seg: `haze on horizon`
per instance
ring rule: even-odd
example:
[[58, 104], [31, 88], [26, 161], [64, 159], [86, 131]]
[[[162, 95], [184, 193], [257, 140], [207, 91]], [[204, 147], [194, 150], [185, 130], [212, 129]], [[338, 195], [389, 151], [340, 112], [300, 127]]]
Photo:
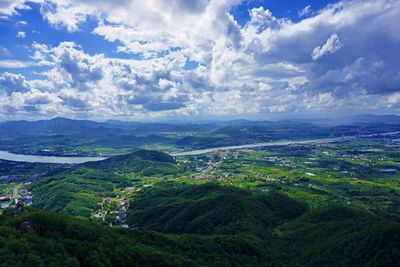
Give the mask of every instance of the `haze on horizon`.
[[356, 114], [400, 114], [400, 1], [392, 0], [295, 1], [289, 0], [200, 0], [193, 1], [177, 0], [117, 0], [113, 1], [103, 0], [2, 0], [0, 6], [0, 121], [25, 119], [32, 120], [59, 117], [104, 120], [111, 119], [134, 120], [179, 120], [219, 118], [231, 119], [238, 118], [265, 119], [300, 117], [342, 116]]

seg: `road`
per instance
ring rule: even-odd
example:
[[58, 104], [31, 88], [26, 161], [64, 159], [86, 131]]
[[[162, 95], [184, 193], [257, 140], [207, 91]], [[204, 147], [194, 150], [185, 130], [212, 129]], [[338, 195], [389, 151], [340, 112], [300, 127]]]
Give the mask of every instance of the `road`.
[[19, 184], [13, 188], [12, 199], [14, 200], [19, 198], [20, 197], [19, 194], [19, 190], [21, 186], [21, 184]]

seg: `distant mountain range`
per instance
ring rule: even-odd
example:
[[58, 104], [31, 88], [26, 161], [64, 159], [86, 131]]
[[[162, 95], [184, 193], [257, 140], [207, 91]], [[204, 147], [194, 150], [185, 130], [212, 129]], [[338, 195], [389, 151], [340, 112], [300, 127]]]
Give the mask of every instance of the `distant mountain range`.
[[23, 120], [17, 121], [6, 121], [0, 123], [0, 133], [11, 135], [42, 135], [61, 134], [65, 135], [72, 134], [83, 134], [101, 130], [102, 133], [117, 133], [121, 134], [121, 130], [124, 131], [146, 132], [153, 131], [157, 132], [162, 131], [182, 131], [203, 129], [208, 125], [192, 124], [187, 123], [183, 124], [151, 123], [130, 122], [110, 120], [103, 122], [99, 122], [88, 120], [77, 120], [58, 117], [49, 120], [27, 121]]
[[383, 115], [367, 114], [358, 115], [346, 116], [324, 118], [314, 119], [302, 119], [299, 121], [307, 122], [319, 125], [331, 126], [346, 125], [370, 124], [400, 124], [400, 116], [394, 115]]
[[298, 118], [290, 120], [271, 121], [269, 120], [250, 120], [242, 119], [223, 121], [193, 122], [178, 123], [166, 122], [159, 123], [155, 122], [150, 123], [129, 121], [109, 120], [102, 122], [98, 122], [90, 120], [80, 120], [58, 117], [46, 120], [28, 121], [25, 120], [0, 122], [0, 131], [6, 131], [10, 133], [37, 134], [37, 133], [48, 134], [65, 134], [83, 132], [87, 130], [100, 129], [104, 130], [109, 129], [118, 129], [142, 131], [148, 132], [153, 130], [162, 131], [172, 131], [203, 130], [207, 128], [237, 126], [249, 126], [253, 127], [256, 126], [293, 125], [301, 123], [306, 123], [318, 125], [327, 125], [331, 126], [346, 125], [369, 124], [400, 124], [400, 116], [394, 115], [385, 115], [363, 114], [361, 115], [344, 116], [320, 118]]
[[0, 136], [41, 135], [65, 135], [84, 134], [95, 135], [100, 132], [103, 134], [118, 134], [131, 133], [168, 132], [207, 131], [215, 130], [217, 128], [234, 128], [257, 127], [293, 127], [307, 124], [316, 126], [327, 126], [352, 125], [356, 126], [362, 124], [400, 124], [400, 116], [394, 115], [380, 115], [366, 114], [352, 116], [342, 117], [299, 119], [290, 120], [272, 121], [265, 120], [261, 121], [244, 120], [244, 119], [225, 121], [204, 122], [182, 123], [156, 123], [134, 122], [111, 120], [99, 122], [88, 120], [78, 120], [59, 117], [47, 120], [28, 121], [24, 120], [16, 121], [8, 121], [0, 122]]
[[239, 145], [278, 140], [301, 139], [362, 135], [400, 131], [400, 116], [392, 115], [370, 115], [366, 114], [339, 118], [268, 121], [237, 120], [223, 121], [173, 123], [157, 123], [131, 122], [110, 120], [103, 122], [99, 122], [88, 120], [76, 120], [64, 118], [56, 118], [48, 120], [28, 121], [6, 121], [0, 123], [0, 149], [22, 154], [57, 155], [111, 155], [124, 154], [142, 147], [158, 147], [158, 149], [199, 149], [235, 145]]
[[6, 121], [0, 123], [0, 135], [5, 136], [34, 135], [63, 135], [86, 134], [97, 134], [100, 132], [103, 134], [122, 134], [125, 132], [145, 133], [154, 132], [176, 132], [199, 131], [211, 131], [212, 129], [224, 127], [243, 127], [280, 126], [300, 123], [301, 122], [281, 121], [277, 122], [267, 121], [236, 120], [228, 121], [219, 121], [203, 123], [155, 123], [133, 122], [110, 120], [103, 122], [99, 122], [88, 120], [77, 120], [58, 117], [48, 120], [28, 121], [24, 120], [16, 121]]

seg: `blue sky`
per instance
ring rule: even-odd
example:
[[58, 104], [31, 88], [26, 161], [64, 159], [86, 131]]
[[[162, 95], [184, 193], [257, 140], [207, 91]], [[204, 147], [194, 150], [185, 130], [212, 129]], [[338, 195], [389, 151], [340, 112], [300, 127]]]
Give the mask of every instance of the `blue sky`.
[[206, 0], [186, 1], [182, 0], [156, 1], [117, 0], [112, 2], [104, 0], [32, 0], [4, 0], [0, 5], [0, 119], [38, 119], [59, 116], [100, 119], [115, 118], [137, 120], [175, 118], [181, 119], [217, 117], [266, 119], [280, 117], [367, 113], [398, 114], [400, 105], [400, 31], [399, 27], [400, 3], [394, 0], [353, 0], [335, 1], [271, 0]]

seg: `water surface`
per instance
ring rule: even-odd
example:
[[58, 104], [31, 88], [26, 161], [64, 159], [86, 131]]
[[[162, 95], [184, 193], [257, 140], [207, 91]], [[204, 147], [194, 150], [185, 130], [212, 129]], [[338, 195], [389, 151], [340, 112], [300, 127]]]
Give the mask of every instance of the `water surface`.
[[229, 146], [209, 148], [187, 151], [170, 153], [171, 156], [178, 156], [199, 155], [217, 151], [233, 150], [240, 149], [244, 149], [261, 147], [274, 146], [286, 145], [297, 144], [302, 144], [323, 143], [327, 143], [341, 141], [350, 140], [356, 137], [351, 136], [349, 137], [326, 138], [306, 140], [296, 140], [282, 141], [266, 142], [249, 144]]
[[29, 155], [17, 154], [0, 150], [0, 159], [12, 161], [22, 162], [37, 163], [46, 163], [69, 164], [76, 164], [94, 161], [98, 161], [106, 159], [107, 158], [101, 157], [73, 157], [51, 156]]

